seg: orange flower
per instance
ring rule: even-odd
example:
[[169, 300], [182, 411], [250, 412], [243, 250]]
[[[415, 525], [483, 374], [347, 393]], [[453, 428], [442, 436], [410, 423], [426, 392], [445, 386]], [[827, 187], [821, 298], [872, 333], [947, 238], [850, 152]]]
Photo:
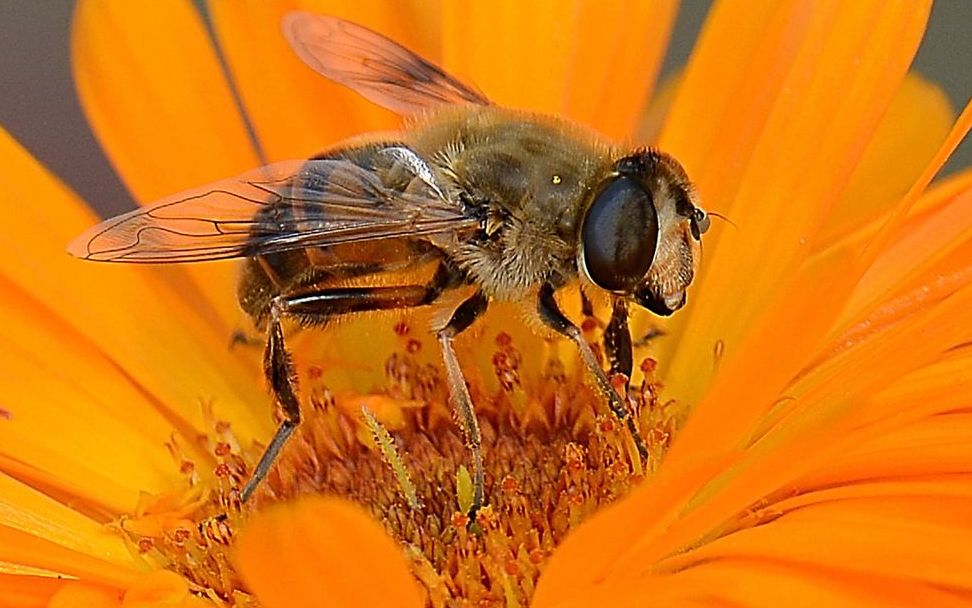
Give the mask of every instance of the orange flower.
[[[241, 478], [272, 431], [257, 355], [226, 344], [244, 321], [235, 309], [233, 275], [225, 265], [109, 267], [81, 263], [63, 254], [66, 244], [96, 218], [6, 134], [0, 135], [0, 190], [7, 198], [0, 255], [0, 341], [0, 604], [16, 606], [365, 605], [444, 605], [453, 598], [512, 606], [653, 605], [965, 605], [972, 599], [972, 404], [965, 391], [972, 365], [972, 170], [928, 187], [944, 160], [972, 126], [972, 108], [955, 119], [934, 86], [906, 73], [929, 16], [929, 1], [824, 2], [724, 0], [715, 7], [665, 116], [658, 145], [684, 162], [707, 208], [732, 219], [706, 234], [704, 264], [684, 310], [663, 323], [645, 316], [634, 323], [665, 330], [645, 351], [640, 423], [664, 459], [652, 472], [629, 471], [617, 433], [558, 349], [520, 333], [466, 353], [487, 359], [468, 378], [493, 432], [495, 509], [471, 532], [461, 517], [462, 483], [449, 479], [463, 455], [413, 333], [363, 324], [297, 343], [310, 418], [254, 507], [233, 502]], [[81, 100], [111, 159], [136, 198], [143, 202], [279, 159], [306, 157], [353, 133], [395, 128], [395, 118], [311, 73], [294, 58], [279, 34], [280, 17], [296, 3], [211, 1], [214, 30], [259, 149], [253, 145], [200, 17], [189, 2], [80, 1], [72, 46]], [[320, 0], [302, 7], [351, 19], [387, 34], [477, 85], [499, 103], [565, 115], [616, 138], [633, 139], [675, 14], [675, 0], [564, 10], [561, 3], [447, 3], [419, 9]], [[400, 433], [404, 460], [391, 471], [354, 414], [363, 399], [387, 433]], [[354, 360], [365, 330], [395, 351], [382, 371]], [[271, 502], [321, 489], [360, 499], [381, 524], [339, 497]], [[412, 469], [426, 505], [414, 510], [403, 503], [403, 469]], [[524, 500], [504, 511], [502, 491]]]

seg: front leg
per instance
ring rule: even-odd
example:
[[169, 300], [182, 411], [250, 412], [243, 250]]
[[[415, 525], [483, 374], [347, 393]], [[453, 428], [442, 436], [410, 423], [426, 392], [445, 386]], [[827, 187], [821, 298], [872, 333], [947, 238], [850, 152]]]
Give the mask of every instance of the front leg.
[[[646, 461], [649, 455], [646, 447], [636, 428], [635, 422], [622, 398], [613, 388], [609, 379], [599, 364], [593, 351], [584, 338], [580, 329], [561, 312], [554, 297], [554, 287], [546, 282], [540, 289], [537, 309], [540, 317], [547, 326], [572, 340], [578, 349], [585, 365], [593, 376], [598, 389], [607, 400], [611, 410], [617, 418], [626, 424], [641, 458]], [[630, 336], [627, 341], [630, 347]]]
[[612, 374], [622, 373], [630, 382], [633, 366], [632, 342], [628, 322], [627, 301], [622, 297], [614, 297], [611, 318], [604, 332], [604, 345], [610, 366], [610, 370]]

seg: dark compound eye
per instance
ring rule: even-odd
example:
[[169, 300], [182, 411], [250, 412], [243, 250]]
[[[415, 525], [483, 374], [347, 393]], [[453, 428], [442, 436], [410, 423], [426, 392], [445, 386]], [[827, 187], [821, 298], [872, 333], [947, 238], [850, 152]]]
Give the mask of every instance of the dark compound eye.
[[583, 264], [588, 275], [593, 282], [604, 289], [616, 292], [629, 292], [645, 277], [652, 263], [657, 245], [659, 229], [657, 214], [649, 193], [634, 179], [621, 176], [611, 180], [595, 197], [585, 216], [581, 230], [581, 239], [583, 250]]

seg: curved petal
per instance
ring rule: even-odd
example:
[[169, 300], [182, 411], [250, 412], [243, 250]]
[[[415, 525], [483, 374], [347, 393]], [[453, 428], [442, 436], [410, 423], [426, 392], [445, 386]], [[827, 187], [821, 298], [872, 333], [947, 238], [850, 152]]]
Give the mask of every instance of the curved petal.
[[[165, 2], [114, 0], [81, 0], [76, 8], [72, 33], [73, 70], [81, 104], [108, 157], [134, 197], [143, 204], [169, 194], [243, 172], [260, 164], [200, 15], [188, 0]], [[238, 321], [237, 305], [233, 300], [235, 274], [225, 266], [196, 266], [186, 270], [197, 282], [197, 307], [210, 302], [214, 316], [230, 326]]]
[[[110, 530], [101, 522], [93, 520], [25, 485], [4, 475], [0, 475], [0, 525], [16, 530], [47, 541], [69, 550], [103, 559], [124, 567], [132, 567], [132, 558], [128, 548], [118, 534]], [[8, 562], [23, 565], [36, 565], [7, 557]]]
[[121, 608], [122, 594], [120, 590], [79, 581], [72, 581], [57, 591], [48, 604], [48, 608]]
[[862, 158], [839, 201], [835, 204], [816, 238], [820, 248], [823, 243], [831, 242], [882, 215], [905, 194], [940, 147], [955, 120], [955, 112], [943, 89], [914, 73], [910, 73], [896, 93], [876, 132], [869, 142]]
[[[781, 39], [800, 47], [785, 67], [781, 91], [767, 109], [767, 120], [753, 142], [752, 157], [730, 155], [746, 167], [734, 189], [719, 185], [716, 193], [705, 171], [697, 181], [704, 200], [730, 217], [738, 229], [724, 229], [718, 240], [706, 242], [704, 267], [698, 287], [689, 295], [689, 304], [671, 324], [671, 333], [680, 337], [670, 345], [669, 366], [664, 372], [669, 395], [691, 405], [705, 391], [713, 372], [696, 364], [709, 356], [718, 340], [724, 345], [725, 361], [732, 357], [741, 336], [779, 292], [788, 288], [795, 276], [793, 271], [809, 253], [812, 239], [847, 184], [894, 93], [904, 77], [923, 33], [929, 8], [926, 2], [799, 3], [799, 24], [806, 24], [800, 37]], [[729, 193], [732, 199], [711, 199]], [[787, 20], [779, 28], [794, 27]], [[746, 129], [739, 136], [754, 137]], [[721, 138], [708, 144], [720, 145]]]
[[[808, 582], [820, 567], [834, 570], [830, 581], [865, 575], [844, 597], [877, 592], [875, 580], [898, 581], [907, 597], [929, 586], [947, 587], [967, 600], [972, 591], [967, 575], [972, 557], [965, 549], [972, 531], [967, 513], [972, 504], [969, 477], [972, 465], [966, 439], [972, 430], [972, 400], [956, 388], [969, 381], [968, 355], [940, 363], [941, 353], [972, 338], [972, 288], [966, 288], [936, 305], [927, 307], [896, 327], [842, 355], [826, 382], [777, 402], [755, 394], [751, 399], [763, 402], [768, 421], [755, 420], [746, 392], [733, 396], [714, 392], [702, 403], [655, 478], [614, 509], [586, 524], [558, 550], [545, 572], [538, 598], [557, 598], [608, 587], [625, 588], [632, 597], [646, 597], [657, 585], [669, 591], [686, 572], [703, 576], [713, 564], [742, 558], [797, 565], [796, 575]], [[699, 416], [714, 416], [715, 409], [722, 409], [720, 431], [703, 437], [695, 433]], [[696, 461], [715, 450], [727, 459], [717, 467], [698, 467]], [[739, 442], [734, 416], [749, 420], [750, 435]], [[768, 604], [767, 597], [754, 591], [754, 605]], [[710, 399], [722, 406], [709, 410]], [[631, 528], [636, 516], [638, 533]]]
[[329, 81], [303, 64], [289, 47], [281, 32], [281, 20], [287, 12], [299, 9], [347, 18], [381, 33], [432, 60], [437, 59], [439, 50], [431, 29], [423, 26], [424, 20], [433, 18], [437, 13], [436, 5], [423, 5], [419, 10], [408, 10], [384, 3], [325, 0], [298, 2], [291, 0], [274, 0], [270, 2], [210, 0], [208, 4], [217, 36], [246, 110], [267, 161], [310, 157], [343, 139], [366, 132], [392, 129], [400, 123], [392, 113], [368, 102], [349, 89]]
[[115, 588], [126, 588], [137, 579], [137, 571], [131, 566], [126, 567], [83, 552], [74, 550], [26, 532], [0, 524], [0, 562], [19, 564], [81, 579]]
[[629, 137], [654, 83], [674, 20], [678, 3], [673, 0], [654, 0], [635, 4], [579, 2], [567, 8], [562, 2], [551, 1], [527, 4], [512, 2], [478, 2], [446, 3], [444, 17], [444, 66], [450, 71], [475, 83], [486, 95], [500, 104], [542, 112], [563, 115], [593, 127], [614, 138]]
[[202, 21], [191, 2], [180, 0], [160, 3], [111, 0], [81, 0], [76, 8], [72, 36], [72, 61], [80, 98], [89, 120], [120, 175], [139, 202], [147, 202], [179, 190], [241, 172], [258, 164], [247, 136], [247, 132]]
[[[55, 343], [50, 329], [65, 329], [65, 351], [53, 357], [49, 363], [97, 354], [89, 369], [111, 372], [111, 378], [91, 381], [90, 388], [73, 384], [70, 372], [64, 372], [63, 407], [76, 408], [125, 394], [125, 388], [92, 398], [83, 394], [105, 381], [125, 378], [121, 386], [142, 395], [132, 402], [132, 414], [122, 414], [119, 402], [104, 408], [106, 424], [111, 417], [128, 425], [147, 402], [178, 430], [207, 430], [202, 403], [211, 400], [218, 418], [231, 421], [244, 440], [269, 431], [267, 406], [258, 375], [229, 351], [226, 335], [185, 298], [185, 281], [169, 275], [168, 268], [93, 265], [72, 258], [64, 252], [64, 245], [93, 221], [87, 208], [47, 173], [5, 133], [0, 133], [0, 187], [7, 197], [24, 203], [8, 205], [0, 219], [0, 226], [8, 236], [0, 244], [0, 275], [11, 293], [23, 294], [4, 303], [4, 310], [13, 315], [38, 310], [38, 321], [25, 320], [23, 328], [5, 324], [8, 343], [21, 343], [33, 358], [35, 369], [44, 364], [44, 353], [36, 347]], [[145, 416], [146, 433], [158, 439], [161, 428], [158, 413]], [[52, 316], [60, 321], [52, 327], [41, 328]], [[17, 392], [27, 398], [26, 386], [20, 385]], [[31, 337], [47, 341], [35, 344], [25, 342]], [[79, 403], [69, 403], [75, 396], [85, 399]], [[43, 390], [54, 390], [58, 383], [54, 382]], [[140, 434], [136, 429], [128, 431], [133, 438]], [[57, 435], [49, 435], [45, 440], [56, 441]], [[28, 368], [27, 358], [19, 363]]]
[[[562, 110], [567, 117], [595, 128], [615, 140], [630, 143], [637, 124], [651, 96], [667, 47], [678, 9], [678, 0], [650, 0], [633, 3], [625, 2], [581, 2], [574, 14], [574, 28], [566, 81], [562, 95], [567, 104]], [[647, 141], [636, 141], [632, 143], [644, 145]]]
[[[0, 277], [0, 288], [7, 295], [0, 304], [0, 384], [7, 419], [0, 421], [0, 469], [57, 496], [117, 515], [133, 507], [140, 491], [160, 492], [178, 478], [177, 466], [165, 446], [177, 428], [190, 438], [198, 432], [180, 414], [160, 408], [103, 352], [42, 305]], [[206, 458], [190, 444], [186, 446], [194, 458]]]
[[234, 561], [247, 586], [267, 608], [283, 608], [293, 606], [331, 606], [335, 607], [380, 606], [423, 607], [424, 599], [404, 560], [402, 550], [374, 521], [356, 506], [336, 499], [306, 498], [293, 503], [277, 505], [253, 517], [243, 530], [235, 548]]
[[895, 288], [907, 283], [934, 265], [958, 247], [972, 239], [972, 226], [968, 221], [972, 208], [972, 188], [962, 191], [933, 211], [902, 220], [898, 228], [884, 237], [888, 244], [876, 257], [856, 287], [842, 319], [844, 326], [894, 293]]
[[13, 574], [0, 574], [0, 604], [9, 608], [43, 608], [47, 606], [52, 596], [68, 583], [68, 581], [49, 576], [44, 576]]

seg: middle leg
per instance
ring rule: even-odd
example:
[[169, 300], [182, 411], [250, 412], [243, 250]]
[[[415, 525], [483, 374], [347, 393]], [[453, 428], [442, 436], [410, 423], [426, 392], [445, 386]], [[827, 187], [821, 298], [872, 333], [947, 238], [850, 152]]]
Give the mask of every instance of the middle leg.
[[459, 305], [446, 325], [436, 333], [445, 364], [451, 400], [473, 461], [473, 498], [468, 515], [473, 521], [484, 500], [484, 466], [482, 454], [480, 430], [469, 392], [454, 349], [453, 342], [454, 337], [468, 328], [487, 309], [488, 299], [483, 293], [479, 291]]

